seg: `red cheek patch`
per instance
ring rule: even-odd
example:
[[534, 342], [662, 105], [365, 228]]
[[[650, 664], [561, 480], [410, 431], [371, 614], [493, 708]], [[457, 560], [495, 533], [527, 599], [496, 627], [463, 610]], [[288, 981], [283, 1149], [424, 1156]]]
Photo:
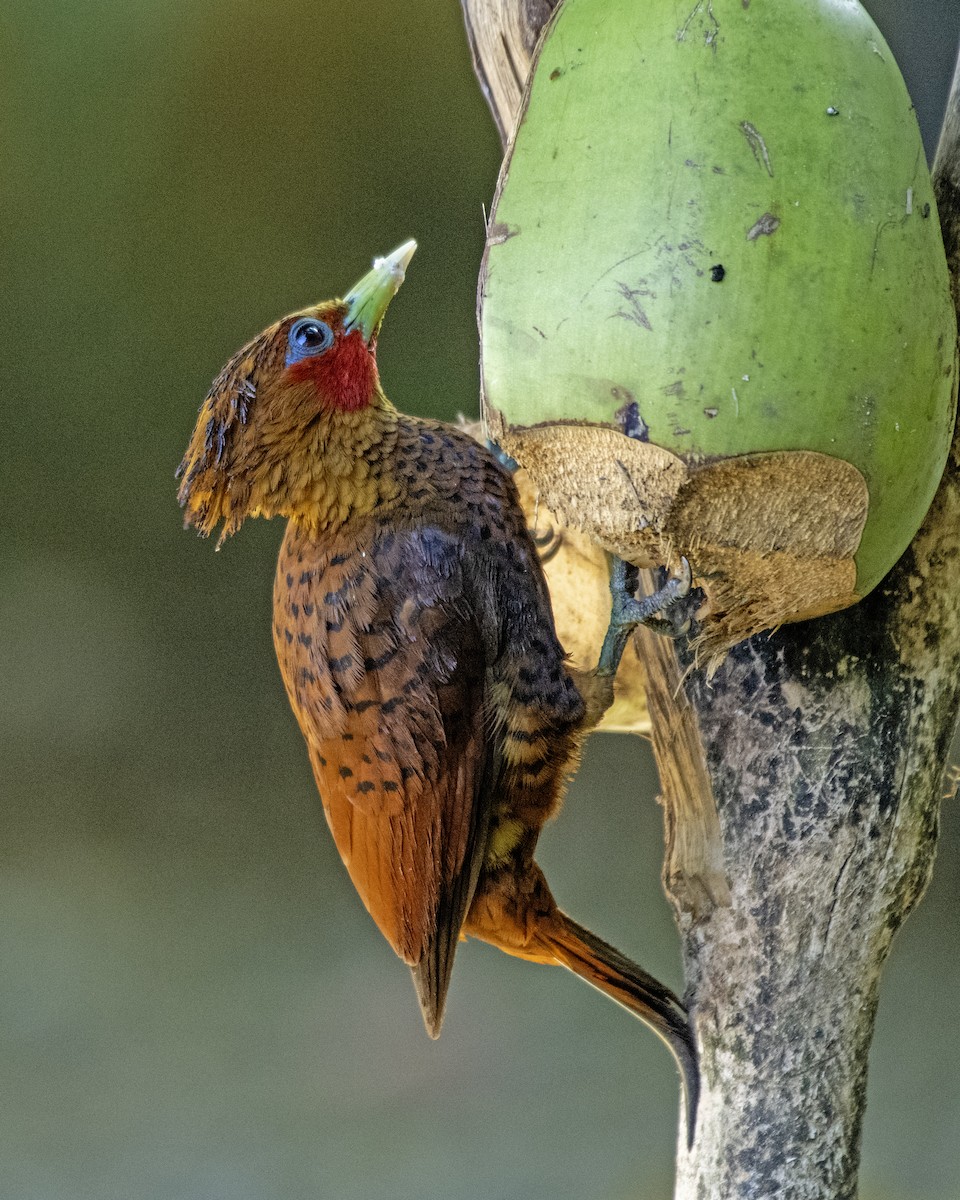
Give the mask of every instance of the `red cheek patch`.
[[368, 405], [373, 398], [376, 376], [374, 360], [360, 332], [355, 330], [346, 336], [339, 338], [331, 348], [324, 353], [301, 360], [288, 368], [289, 376], [293, 381], [312, 381], [321, 401], [325, 406], [345, 411], [354, 411]]

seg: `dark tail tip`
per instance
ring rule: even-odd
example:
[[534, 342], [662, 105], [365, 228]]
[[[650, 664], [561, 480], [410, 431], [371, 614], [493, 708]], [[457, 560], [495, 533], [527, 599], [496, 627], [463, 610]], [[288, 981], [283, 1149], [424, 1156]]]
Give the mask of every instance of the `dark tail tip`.
[[425, 967], [425, 962], [411, 968], [414, 983], [426, 1030], [429, 1036], [435, 1040], [439, 1038], [443, 1022], [445, 1007], [445, 995], [439, 995], [429, 972]]
[[411, 970], [427, 1033], [433, 1039], [439, 1038], [445, 1014], [445, 1009], [459, 931], [442, 922], [429, 942], [419, 963], [412, 965]]
[[539, 939], [548, 945], [560, 963], [634, 1014], [658, 1035], [673, 1055], [680, 1072], [683, 1091], [688, 1150], [693, 1145], [700, 1094], [700, 1079], [696, 1044], [686, 1008], [674, 993], [617, 950], [558, 910], [551, 921], [539, 930]]

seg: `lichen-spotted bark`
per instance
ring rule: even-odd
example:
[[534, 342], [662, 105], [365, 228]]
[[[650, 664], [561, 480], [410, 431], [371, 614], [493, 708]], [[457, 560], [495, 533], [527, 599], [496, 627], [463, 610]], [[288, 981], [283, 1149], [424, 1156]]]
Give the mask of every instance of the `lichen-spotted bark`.
[[889, 594], [869, 612], [832, 619], [826, 637], [818, 625], [797, 626], [775, 639], [755, 639], [733, 650], [711, 685], [694, 672], [687, 691], [698, 715], [719, 815], [731, 903], [698, 921], [684, 920], [688, 980], [695, 999], [703, 1076], [710, 1081], [694, 1155], [682, 1157], [679, 1196], [853, 1197], [866, 1079], [866, 1057], [872, 1031], [880, 971], [896, 929], [922, 893], [933, 857], [940, 774], [956, 698], [938, 696], [890, 653], [897, 594]]
[[[696, 1142], [690, 1154], [680, 1142], [676, 1200], [846, 1200], [855, 1196], [867, 1063], [882, 967], [894, 933], [923, 893], [934, 855], [942, 771], [960, 699], [960, 449], [955, 440], [945, 475], [923, 526], [895, 568], [868, 598], [845, 612], [756, 637], [734, 649], [710, 680], [681, 649], [678, 657], [643, 633], [656, 752], [665, 793], [668, 858], [665, 874], [678, 910], [688, 983], [702, 1054], [703, 1089]], [[935, 168], [935, 183], [955, 299], [960, 303], [960, 75], [957, 71]], [[511, 6], [513, 28], [529, 13], [520, 0], [464, 0], [470, 30], [484, 27], [484, 44], [495, 48], [506, 32], [499, 16]], [[718, 821], [716, 846], [684, 831], [704, 818], [682, 785], [692, 772], [713, 795]], [[511, 50], [515, 66], [536, 38], [530, 24]], [[501, 128], [512, 129], [514, 113], [500, 113]], [[730, 892], [715, 884], [718, 863]]]

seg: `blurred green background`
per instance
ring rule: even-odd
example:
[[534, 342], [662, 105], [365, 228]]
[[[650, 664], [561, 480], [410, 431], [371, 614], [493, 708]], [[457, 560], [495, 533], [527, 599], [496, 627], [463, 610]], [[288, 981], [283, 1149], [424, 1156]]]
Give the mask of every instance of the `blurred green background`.
[[[380, 369], [399, 407], [446, 416], [476, 408], [475, 276], [501, 151], [471, 71], [457, 4], [372, 0], [364, 6], [262, 0], [6, 0], [0, 11], [0, 393], [3, 435], [0, 950], [0, 1197], [22, 1200], [293, 1200], [304, 1196], [343, 1200], [618, 1200], [669, 1197], [677, 1086], [672, 1064], [653, 1037], [572, 978], [471, 943], [460, 954], [443, 1041], [425, 1038], [410, 981], [357, 902], [327, 836], [303, 749], [274, 665], [269, 628], [271, 578], [281, 525], [253, 522], [221, 552], [180, 529], [173, 474], [208, 382], [237, 345], [284, 311], [346, 289], [377, 254], [414, 235], [422, 246], [383, 333]], [[960, 1190], [960, 1057], [953, 1000], [960, 989], [960, 819], [948, 804], [937, 875], [926, 900], [899, 938], [886, 978], [873, 1057], [862, 1181], [867, 1200], [954, 1200]], [[638, 739], [594, 738], [560, 824], [544, 837], [542, 858], [562, 904], [663, 977], [680, 984], [675, 935], [659, 886], [661, 831], [650, 752]], [[932, 147], [960, 31], [957, 0], [873, 0], [868, 4], [899, 56]]]

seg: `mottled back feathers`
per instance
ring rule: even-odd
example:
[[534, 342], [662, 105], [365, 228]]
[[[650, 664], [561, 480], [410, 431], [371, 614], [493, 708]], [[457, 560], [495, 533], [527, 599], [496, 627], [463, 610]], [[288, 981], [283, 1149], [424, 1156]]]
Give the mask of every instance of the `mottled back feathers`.
[[546, 758], [566, 770], [570, 735], [583, 716], [582, 700], [570, 680], [549, 617], [549, 603], [538, 562], [513, 499], [513, 484], [495, 460], [468, 436], [435, 424], [401, 417], [393, 464], [404, 498], [386, 512], [360, 516], [319, 540], [291, 522], [282, 548], [276, 577], [274, 637], [285, 685], [304, 735], [330, 827], [355, 886], [388, 941], [416, 971], [427, 1013], [433, 1008], [437, 1026], [456, 946], [494, 827], [515, 817], [514, 790], [522, 788], [526, 804], [538, 805], [538, 827], [558, 797], [556, 771], [546, 773], [543, 794], [531, 785]]

